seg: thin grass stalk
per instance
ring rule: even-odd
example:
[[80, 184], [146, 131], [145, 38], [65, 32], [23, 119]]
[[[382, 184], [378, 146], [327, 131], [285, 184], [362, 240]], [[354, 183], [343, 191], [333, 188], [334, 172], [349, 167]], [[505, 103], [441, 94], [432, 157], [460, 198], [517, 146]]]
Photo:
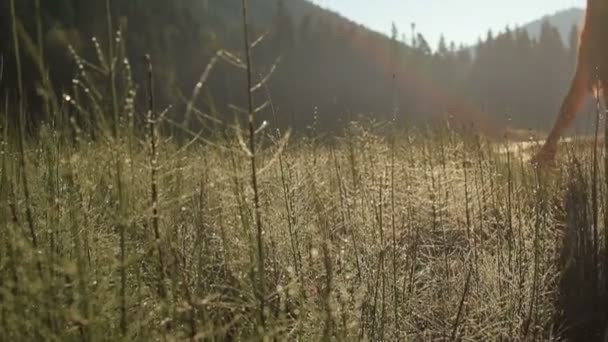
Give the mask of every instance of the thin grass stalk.
[[297, 183], [297, 175], [298, 174], [294, 175], [293, 170], [293, 166], [291, 163], [289, 158], [285, 155], [283, 160], [285, 164], [286, 177], [287, 185], [289, 185], [288, 190], [291, 195], [289, 197], [289, 205], [292, 217], [291, 218], [294, 235], [294, 240], [296, 248], [298, 264], [299, 264], [300, 272], [301, 273], [303, 263], [302, 260], [302, 252], [300, 247], [302, 243], [302, 239], [296, 228], [298, 222], [298, 217], [296, 214], [297, 207], [296, 206], [296, 202], [297, 198], [294, 185], [298, 184]]
[[506, 153], [507, 163], [507, 212], [508, 236], [509, 234], [508, 243], [508, 263], [510, 271], [512, 271], [513, 255], [514, 236], [513, 217], [513, 210], [512, 203], [513, 199], [514, 185], [512, 165], [512, 159], [510, 146], [507, 145]]
[[326, 274], [325, 281], [324, 301], [325, 321], [322, 341], [327, 342], [332, 340], [334, 328], [334, 324], [332, 310], [331, 297], [333, 281], [333, 270], [331, 262], [330, 246], [329, 229], [327, 222], [323, 222], [324, 229], [322, 246], [323, 254], [323, 262]]
[[[3, 225], [2, 238], [0, 242], [4, 245], [5, 254], [1, 256], [6, 259], [5, 264], [8, 271], [0, 277], [0, 305], [2, 318], [0, 322], [2, 328], [0, 334], [0, 340], [8, 340], [10, 335], [9, 326], [7, 316], [11, 313], [15, 315], [19, 306], [17, 295], [17, 291], [20, 287], [16, 268], [16, 264], [13, 249], [13, 245], [10, 223], [15, 223], [16, 217], [14, 213], [11, 219], [6, 219]], [[12, 193], [12, 185], [7, 175], [8, 171], [7, 159], [8, 133], [8, 99], [5, 103], [5, 117], [2, 123], [2, 140], [0, 140], [0, 212], [3, 213], [6, 211], [8, 216], [11, 207], [10, 202], [9, 193]]]
[[379, 188], [378, 211], [378, 222], [380, 237], [380, 268], [378, 271], [381, 275], [381, 309], [379, 337], [380, 341], [384, 341], [386, 314], [386, 285], [385, 262], [386, 244], [384, 230], [385, 230], [384, 223], [384, 185], [386, 174], [383, 174], [380, 180]]
[[[250, 213], [245, 206], [246, 201], [245, 196], [245, 190], [239, 176], [240, 172], [234, 148], [230, 148], [227, 151], [229, 156], [230, 166], [232, 169], [231, 177], [233, 186], [232, 189], [237, 202], [238, 214], [238, 218], [240, 221], [243, 232], [243, 236], [247, 242], [248, 253], [251, 261], [255, 258], [253, 247], [253, 242], [249, 228], [250, 226], [249, 218], [251, 217]], [[222, 132], [224, 141], [230, 146], [233, 147], [233, 143], [224, 129]]]
[[[122, 56], [125, 77], [124, 84], [125, 93], [124, 104], [124, 114], [126, 117], [127, 125], [128, 147], [128, 161], [126, 162], [130, 175], [128, 188], [133, 188], [137, 174], [135, 170], [135, 141], [137, 137], [134, 100], [135, 102], [136, 92], [134, 88], [132, 80], [130, 63], [126, 57], [125, 39], [123, 39], [121, 31], [117, 31], [120, 35], [120, 56]], [[129, 205], [128, 210], [134, 213], [136, 202], [133, 197], [134, 193], [130, 193], [128, 199]], [[89, 128], [92, 125], [91, 115], [87, 116]], [[130, 225], [132, 230], [135, 230], [135, 223], [133, 219]], [[92, 128], [88, 131], [91, 132]]]
[[534, 323], [536, 317], [535, 312], [537, 304], [537, 299], [539, 295], [540, 261], [540, 235], [544, 195], [542, 192], [544, 191], [540, 177], [540, 170], [535, 170], [536, 193], [535, 204], [534, 232], [533, 245], [534, 260], [533, 261], [533, 274], [531, 294], [530, 295], [528, 311], [524, 320], [522, 330], [522, 338], [525, 340], [529, 338], [530, 328], [531, 324], [533, 327], [533, 334], [536, 334], [536, 327]]
[[[35, 0], [34, 4], [35, 8], [36, 26], [37, 39], [37, 43], [39, 58], [42, 82], [45, 87], [45, 91], [47, 92], [52, 89], [50, 87], [48, 75], [46, 71], [45, 60], [44, 44], [43, 35], [43, 26], [41, 14], [40, 0]], [[47, 120], [51, 120], [50, 105], [48, 92], [45, 96], [44, 107], [45, 105], [45, 115], [47, 115]]]
[[[59, 167], [60, 161], [59, 154], [61, 142], [54, 127], [52, 129], [50, 143], [46, 144], [45, 150], [47, 162], [47, 215], [46, 219], [47, 223], [48, 241], [48, 265], [55, 265], [56, 258], [58, 254], [56, 250], [55, 241], [57, 235], [61, 213], [60, 212], [60, 202], [58, 198], [60, 191], [60, 185], [59, 176], [60, 172]], [[54, 291], [57, 272], [53, 266], [49, 271], [49, 283], [50, 291]], [[53, 302], [55, 299], [56, 295], [50, 296]]]
[[469, 169], [471, 162], [467, 158], [467, 146], [465, 141], [465, 145], [463, 151], [463, 158], [462, 162], [464, 181], [464, 185], [465, 219], [467, 238], [469, 244], [469, 248], [472, 250], [473, 256], [473, 263], [476, 275], [480, 274], [479, 273], [477, 244], [477, 240], [474, 233], [472, 223], [472, 212], [471, 214], [472, 205], [470, 201], [470, 184]]
[[[13, 316], [18, 317], [22, 306], [20, 289], [23, 287], [19, 276], [16, 255], [15, 246], [12, 232], [10, 230], [9, 222], [16, 226], [19, 223], [16, 215], [9, 203], [9, 208], [11, 212], [11, 219], [6, 222], [3, 234], [5, 240], [4, 242], [7, 256], [8, 270], [11, 283], [7, 291], [7, 296], [4, 297], [2, 301], [2, 308], [7, 313], [11, 312]], [[6, 333], [10, 336], [12, 332], [7, 329]], [[19, 329], [21, 322], [17, 322], [17, 329]], [[10, 302], [11, 307], [6, 307]]]
[[114, 123], [113, 124], [113, 134], [115, 139], [118, 139], [119, 122], [118, 99], [116, 84], [116, 62], [114, 52], [113, 18], [112, 13], [112, 0], [106, 0], [106, 26], [108, 41], [107, 43], [108, 47], [108, 74], [110, 83], [111, 109]]
[[[479, 234], [482, 234], [486, 225], [485, 224], [484, 215], [488, 206], [487, 203], [486, 178], [484, 163], [485, 157], [483, 151], [482, 140], [480, 135], [476, 133], [476, 140], [477, 164], [476, 183], [475, 181], [476, 189], [476, 194], [478, 205], [478, 221]], [[485, 250], [485, 239], [481, 238], [479, 240], [481, 250]]]
[[248, 115], [249, 139], [249, 148], [251, 172], [251, 179], [254, 196], [254, 212], [257, 234], [256, 238], [258, 257], [258, 281], [259, 319], [260, 328], [262, 329], [262, 336], [266, 333], [265, 311], [265, 298], [266, 294], [265, 287], [265, 268], [264, 251], [263, 230], [261, 216], [260, 197], [258, 185], [256, 159], [255, 123], [254, 108], [252, 89], [252, 59], [249, 35], [248, 8], [248, 0], [242, 0], [242, 17], [246, 59]]
[[[382, 321], [382, 317], [378, 319], [378, 297], [383, 295], [379, 294], [383, 281], [384, 277], [383, 272], [384, 274], [383, 264], [384, 266], [384, 254], [381, 250], [378, 256], [377, 266], [375, 268], [375, 272], [371, 273], [375, 275], [372, 291], [373, 289], [373, 297], [371, 311], [370, 335], [372, 338], [380, 340], [382, 334], [383, 322], [380, 322], [381, 327], [377, 330], [377, 321], [379, 320]], [[384, 315], [383, 311], [381, 311], [381, 315]], [[383, 300], [383, 297], [380, 299]]]
[[[496, 281], [500, 297], [504, 296], [505, 289], [504, 288], [505, 283], [504, 266], [505, 262], [503, 252], [505, 248], [503, 236], [501, 233], [496, 239], [498, 252], [496, 255], [496, 266], [498, 274]], [[499, 193], [493, 177], [489, 177], [490, 202], [489, 202], [493, 212], [492, 217], [494, 220], [494, 227], [498, 227], [502, 226], [500, 214], [501, 204], [500, 206], [498, 197]], [[496, 173], [497, 164], [496, 159], [491, 157], [498, 155], [492, 151], [488, 151], [488, 168]]]
[[[352, 227], [349, 230], [347, 222], [350, 220], [350, 213], [347, 219], [348, 205], [346, 202], [346, 191], [341, 174], [341, 169], [337, 154], [336, 153], [336, 149], [333, 145], [330, 150], [331, 158], [333, 159], [340, 206], [339, 206], [341, 229], [344, 234], [351, 234], [351, 241], [354, 237]], [[341, 322], [343, 331], [348, 334], [349, 329], [347, 320], [348, 320], [347, 298], [343, 298], [342, 293], [337, 292], [338, 300], [341, 305], [340, 309], [341, 313]], [[342, 252], [339, 252], [339, 268], [338, 273], [342, 275], [341, 279], [345, 284], [349, 282], [348, 276], [343, 271], [343, 266], [350, 260], [349, 256]], [[358, 257], [357, 244], [353, 242], [354, 247], [353, 249], [355, 260], [355, 265], [358, 266]], [[345, 247], [339, 247], [343, 251]]]
[[[30, 238], [37, 270], [40, 281], [45, 283], [45, 278], [39, 252], [38, 236], [36, 231], [31, 203], [30, 188], [27, 173], [27, 166], [25, 148], [25, 140], [26, 130], [25, 123], [26, 119], [25, 106], [20, 47], [17, 30], [18, 20], [15, 9], [15, 1], [11, 0], [10, 7], [12, 26], [12, 36], [13, 40], [18, 84], [17, 93], [18, 110], [17, 121], [19, 160], [20, 175], [25, 204], [26, 218], [27, 225], [29, 229]], [[46, 316], [44, 322], [53, 332], [52, 316], [49, 304], [45, 302], [44, 306]]]
[[[356, 270], [357, 268], [357, 279], [359, 283], [362, 279], [362, 272], [360, 258], [360, 250], [357, 239], [355, 233], [355, 229], [352, 223], [352, 217], [351, 204], [347, 202], [348, 191], [345, 184], [343, 184], [340, 165], [338, 158], [334, 150], [332, 149], [336, 175], [340, 191], [341, 201], [346, 211], [346, 214], [343, 218], [343, 224], [345, 225], [345, 229], [347, 229], [350, 236], [353, 248]], [[346, 228], [348, 222], [350, 224], [349, 228]], [[355, 171], [350, 171], [354, 174]], [[353, 186], [354, 184], [354, 178], [353, 180]], [[355, 193], [350, 195], [356, 195]]]
[[182, 257], [181, 258], [177, 255], [177, 251], [174, 250], [175, 262], [181, 276], [181, 282], [185, 297], [185, 301], [187, 305], [187, 311], [188, 313], [187, 322], [189, 330], [189, 338], [191, 342], [197, 341], [198, 330], [199, 332], [196, 316], [197, 312], [196, 308], [196, 304], [192, 295], [190, 288], [190, 281], [187, 270], [185, 269], [186, 265], [181, 265], [180, 260], [186, 259]]
[[[528, 262], [528, 257], [525, 250], [524, 227], [524, 217], [523, 208], [524, 206], [523, 201], [517, 201], [518, 205], [517, 204], [518, 236], [517, 260], [518, 274], [518, 290], [519, 296], [517, 308], [517, 313], [521, 315], [523, 314], [524, 306], [524, 299], [526, 274], [525, 269]], [[527, 168], [523, 159], [523, 153], [519, 153], [519, 164], [521, 181], [522, 185], [526, 185]]]
[[[18, 87], [17, 88], [17, 99], [19, 108], [19, 112], [17, 116], [18, 142], [20, 171], [22, 190], [24, 195], [26, 211], [26, 219], [29, 231], [32, 247], [38, 252], [38, 239], [34, 223], [33, 215], [31, 206], [30, 195], [27, 173], [27, 164], [25, 154], [25, 108], [23, 86], [21, 60], [19, 42], [17, 32], [17, 16], [16, 16], [14, 0], [10, 0], [10, 6], [12, 22], [12, 30], [15, 55], [17, 78]], [[42, 267], [38, 259], [37, 264], [40, 275], [42, 278]]]
[[398, 57], [398, 46], [397, 37], [395, 37], [396, 31], [394, 31], [392, 39], [390, 60], [391, 80], [391, 88], [392, 114], [390, 138], [390, 192], [392, 244], [393, 300], [394, 327], [396, 331], [400, 331], [399, 324], [398, 313], [399, 301], [397, 285], [398, 272], [397, 271], [397, 251], [395, 194], [395, 169], [396, 127], [397, 115], [399, 111], [398, 92], [396, 84], [396, 61]]
[[467, 302], [467, 298], [468, 298], [471, 279], [474, 269], [471, 264], [467, 273], [467, 275], [464, 288], [463, 293], [460, 300], [456, 317], [452, 327], [452, 331], [450, 341], [457, 341], [458, 330], [460, 326], [463, 314], [464, 308]]
[[[7, 221], [7, 229], [4, 235], [6, 238], [7, 248], [7, 252], [9, 252], [9, 257], [13, 256], [11, 252], [14, 244], [10, 241], [10, 237], [8, 229], [8, 222], [11, 222], [16, 225], [18, 220], [16, 213], [12, 210], [13, 202], [12, 204], [14, 194], [13, 185], [8, 175], [8, 164], [7, 160], [9, 151], [8, 147], [9, 133], [9, 112], [8, 95], [5, 101], [5, 106], [4, 110], [5, 116], [4, 124], [2, 128], [2, 139], [0, 147], [0, 154], [2, 158], [0, 160], [0, 169], [2, 172], [0, 175], [0, 188], [5, 191], [0, 191], [0, 198], [4, 203], [0, 203], [6, 205], [11, 213], [11, 219]], [[11, 264], [11, 268], [16, 265]], [[14, 275], [16, 281], [16, 272]], [[15, 281], [15, 286], [18, 283]]]
[[[446, 288], [445, 292], [441, 291], [439, 294], [439, 298], [446, 303], [448, 303], [451, 297], [451, 290], [449, 284], [449, 269], [448, 254], [445, 234], [445, 230], [440, 205], [441, 207], [440, 188], [439, 181], [436, 177], [434, 172], [435, 166], [431, 151], [432, 146], [425, 146], [424, 149], [425, 169], [428, 165], [428, 168], [425, 173], [427, 178], [430, 173], [430, 184], [427, 179], [429, 198], [431, 205], [432, 219], [431, 230], [434, 235], [441, 228], [442, 239], [441, 243], [442, 247], [443, 275], [444, 276], [443, 281]], [[446, 306], [444, 304], [441, 308], [443, 319], [447, 319], [448, 313]], [[444, 338], [447, 338], [448, 332], [443, 330]], [[426, 134], [430, 134], [428, 130]]]
[[[405, 298], [405, 292], [407, 288], [408, 297], [412, 297], [414, 289], [415, 277], [415, 270], [418, 262], [419, 248], [421, 244], [421, 225], [416, 223], [413, 214], [414, 209], [412, 203], [411, 196], [406, 196], [407, 218], [409, 235], [412, 235], [412, 230], [414, 230], [413, 234], [414, 236], [413, 242], [411, 247], [412, 251], [407, 254], [411, 254], [411, 259], [409, 267], [409, 277], [404, 277], [402, 298]], [[415, 169], [415, 160], [413, 155], [414, 149], [408, 135], [408, 144], [409, 166], [411, 169]], [[410, 172], [406, 169], [404, 173], [407, 180], [409, 180], [411, 176]], [[410, 283], [406, 286], [406, 280]]]
[[[512, 161], [510, 141], [506, 138], [506, 142], [507, 176], [507, 212], [508, 238], [508, 265], [509, 277], [513, 277], [515, 269], [514, 259], [513, 253], [515, 240], [513, 222], [513, 208], [512, 204], [513, 198], [513, 178]], [[514, 294], [514, 290], [511, 282], [508, 283], [509, 291], [509, 297], [512, 298]], [[513, 322], [509, 322], [509, 332], [513, 334]]]
[[[475, 195], [477, 206], [477, 213], [476, 217], [477, 223], [475, 226], [477, 230], [473, 228], [473, 236], [475, 247], [474, 245], [475, 250], [481, 251], [485, 250], [483, 234], [485, 226], [484, 215], [486, 207], [485, 200], [485, 175], [483, 165], [483, 155], [480, 137], [476, 135], [475, 139], [476, 165], [477, 167], [474, 172], [474, 181], [473, 179]], [[478, 273], [478, 269], [476, 269], [476, 279], [480, 280], [480, 273]]]
[[[391, 221], [392, 243], [392, 249], [393, 293], [393, 304], [394, 326], [396, 331], [400, 330], [398, 315], [399, 299], [399, 294], [397, 282], [398, 275], [397, 254], [397, 243], [396, 220], [395, 176], [395, 148], [396, 133], [393, 126], [393, 132], [391, 140], [390, 165], [390, 190], [391, 212]], [[395, 124], [393, 120], [393, 125]]]
[[112, 8], [112, 0], [106, 0], [105, 4], [106, 16], [106, 26], [108, 42], [108, 75], [110, 84], [111, 110], [113, 120], [112, 133], [115, 145], [114, 149], [115, 173], [115, 180], [118, 196], [119, 211], [117, 215], [117, 226], [120, 236], [120, 254], [119, 258], [120, 278], [119, 297], [120, 305], [120, 328], [123, 336], [127, 335], [128, 329], [126, 287], [126, 226], [125, 218], [126, 214], [124, 208], [125, 204], [125, 200], [122, 176], [122, 160], [119, 155], [119, 115], [117, 99], [116, 78], [114, 48]]
[[165, 299], [166, 295], [165, 283], [166, 275], [163, 253], [161, 242], [159, 204], [158, 182], [157, 175], [159, 166], [157, 146], [157, 116], [155, 111], [154, 90], [153, 67], [150, 56], [146, 54], [145, 58], [148, 70], [148, 111], [147, 116], [149, 133], [150, 155], [150, 191], [152, 210], [151, 222], [155, 239], [154, 243], [156, 247], [159, 266], [159, 279], [157, 289], [159, 297]]
[[[341, 175], [340, 170], [340, 166], [338, 158], [336, 154], [336, 147], [332, 146], [329, 152], [333, 161], [333, 170], [335, 174], [335, 180], [338, 194], [339, 202], [339, 207], [338, 211], [340, 215], [340, 219], [341, 229], [344, 233], [347, 233], [347, 220], [345, 212], [347, 211], [346, 206], [345, 192], [343, 188], [343, 184]], [[342, 252], [339, 258], [339, 272], [341, 272], [342, 268], [344, 262]]]
[[[279, 168], [283, 193], [283, 200], [286, 212], [287, 220], [287, 224], [291, 250], [296, 275], [300, 280], [302, 286], [303, 284], [303, 278], [301, 274], [301, 258], [299, 248], [299, 241], [295, 227], [295, 216], [292, 197], [292, 190], [288, 181], [287, 180], [285, 165], [285, 152], [282, 151], [278, 154]], [[275, 128], [275, 137], [277, 143], [281, 140], [281, 135], [276, 111], [267, 84], [263, 84], [268, 97]]]
[[354, 136], [353, 132], [349, 132], [347, 137], [350, 167], [353, 188], [355, 192], [355, 196], [361, 189], [361, 185], [359, 179], [357, 158], [356, 157], [357, 154], [355, 150], [355, 146], [353, 140]]
[[[334, 168], [340, 201], [340, 215], [343, 232], [349, 235], [352, 245], [357, 273], [356, 281], [352, 283], [351, 292], [361, 279], [361, 271], [359, 259], [359, 249], [355, 234], [355, 230], [352, 224], [350, 224], [352, 219], [350, 205], [347, 201], [348, 192], [342, 178], [340, 163], [336, 153], [336, 149], [333, 145], [330, 150], [331, 156], [334, 162]], [[338, 299], [342, 303], [341, 311], [343, 331], [347, 332], [349, 331], [347, 320], [347, 299], [345, 298], [341, 300], [341, 293], [338, 291]], [[348, 272], [342, 272], [342, 267], [345, 262], [344, 259], [351, 260], [348, 255], [344, 258], [344, 253], [339, 253], [339, 271], [345, 284], [349, 282], [348, 276], [345, 274]]]
[[316, 216], [316, 223], [319, 230], [319, 235], [321, 238], [321, 249], [323, 260], [323, 265], [325, 272], [325, 287], [322, 293], [323, 306], [325, 318], [321, 341], [328, 342], [335, 339], [334, 332], [334, 322], [331, 302], [331, 298], [333, 283], [333, 271], [331, 249], [331, 233], [326, 214], [327, 210], [320, 197], [317, 187], [316, 181], [311, 172], [309, 172], [308, 177], [311, 181], [311, 190], [313, 198], [313, 204]]
[[[79, 310], [82, 317], [82, 322], [78, 324], [80, 333], [81, 340], [86, 342], [92, 339], [88, 320], [91, 319], [87, 280], [87, 273], [85, 260], [82, 254], [82, 242], [80, 236], [77, 210], [77, 206], [72, 206], [69, 211], [69, 215], [71, 223], [70, 226], [71, 239], [73, 248], [76, 267], [77, 284], [79, 293], [80, 305]], [[67, 176], [67, 184], [70, 190], [70, 199], [72, 203], [77, 203], [79, 200], [75, 194], [77, 190], [74, 181], [73, 165], [69, 165], [69, 173]]]
[[48, 71], [45, 64], [44, 52], [43, 25], [40, 10], [39, 0], [34, 1], [34, 17], [37, 39], [32, 39], [29, 34], [23, 23], [17, 20], [17, 28], [18, 34], [23, 42], [25, 52], [30, 55], [33, 66], [39, 74], [40, 78], [42, 92], [38, 93], [42, 100], [43, 114], [42, 121], [47, 120], [51, 123], [51, 127], [53, 127], [54, 118], [50, 115], [57, 111], [57, 104], [53, 89], [50, 80]]
[[[203, 221], [209, 211], [208, 207], [210, 190], [206, 187], [211, 183], [209, 177], [210, 172], [209, 161], [209, 151], [205, 148], [202, 152], [203, 165], [204, 175], [200, 176], [198, 195], [198, 210], [197, 214], [200, 215], [200, 220]], [[217, 210], [218, 223], [220, 230], [220, 236], [222, 243], [222, 253], [224, 264], [224, 272], [229, 275], [232, 271], [232, 265], [230, 245], [227, 229], [224, 219], [225, 211], [223, 203], [224, 201], [222, 196], [217, 196], [218, 205]], [[200, 239], [204, 238], [204, 232], [199, 231], [197, 234], [197, 241], [203, 241]], [[199, 248], [200, 253], [204, 252]], [[199, 242], [194, 245], [198, 246]]]
[[[444, 273], [447, 298], [448, 302], [451, 298], [451, 287], [449, 283], [450, 275], [450, 265], [448, 259], [448, 245], [446, 229], [444, 222], [444, 217], [443, 210], [439, 210], [438, 213], [439, 223], [441, 227], [444, 262]], [[440, 158], [441, 162], [443, 179], [446, 184], [449, 184], [447, 172], [447, 162], [443, 132], [443, 128], [438, 131], [439, 136], [440, 154]], [[445, 196], [443, 201], [443, 207], [447, 207], [449, 200], [449, 189], [445, 188]], [[442, 187], [441, 178], [438, 180], [437, 191], [439, 195]]]

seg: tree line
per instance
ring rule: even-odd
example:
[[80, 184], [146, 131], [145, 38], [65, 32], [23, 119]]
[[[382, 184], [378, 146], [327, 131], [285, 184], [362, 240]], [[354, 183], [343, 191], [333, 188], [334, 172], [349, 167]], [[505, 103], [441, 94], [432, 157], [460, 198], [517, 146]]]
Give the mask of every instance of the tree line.
[[[268, 104], [259, 114], [265, 119], [300, 130], [315, 124], [322, 129], [338, 129], [346, 122], [364, 116], [384, 121], [393, 120], [407, 124], [417, 124], [445, 118], [481, 126], [547, 129], [551, 123], [574, 69], [578, 36], [575, 26], [566, 45], [556, 28], [545, 22], [539, 39], [532, 39], [523, 28], [506, 28], [500, 33], [490, 32], [473, 47], [458, 45], [443, 37], [434, 49], [412, 23], [402, 30], [393, 22], [390, 36], [383, 35], [303, 0], [251, 0], [253, 40], [265, 36], [253, 49], [254, 77], [259, 82], [271, 71], [271, 76], [256, 95], [256, 105]], [[243, 115], [234, 108], [245, 107], [244, 74], [238, 67], [238, 61], [243, 58], [243, 40], [239, 0], [210, 1], [206, 0], [165, 1], [161, 0], [68, 0], [54, 1], [24, 0], [16, 2], [23, 51], [24, 77], [33, 120], [43, 118], [40, 89], [43, 80], [35, 62], [44, 59], [58, 99], [72, 88], [72, 80], [78, 72], [74, 54], [99, 64], [104, 54], [102, 46], [108, 45], [106, 4], [109, 4], [113, 30], [120, 30], [126, 56], [131, 62], [131, 72], [135, 82], [143, 82], [145, 75], [144, 54], [150, 54], [153, 60], [159, 106], [169, 108], [169, 114], [177, 121], [182, 120], [191, 94], [208, 64], [221, 48], [231, 55], [214, 66], [195, 104], [200, 113], [213, 113], [227, 122]], [[0, 89], [11, 97], [16, 79], [9, 0], [0, 0], [0, 49], [5, 73]], [[139, 94], [137, 103], [145, 103], [143, 95]]]

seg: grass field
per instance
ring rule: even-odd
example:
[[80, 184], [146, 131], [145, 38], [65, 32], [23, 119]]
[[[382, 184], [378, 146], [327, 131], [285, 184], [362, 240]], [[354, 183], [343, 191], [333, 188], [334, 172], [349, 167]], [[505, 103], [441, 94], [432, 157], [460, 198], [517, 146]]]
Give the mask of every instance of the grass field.
[[[245, 129], [206, 117], [191, 107], [205, 79], [196, 88], [188, 110], [208, 125], [205, 135], [192, 132], [156, 109], [150, 91], [147, 110], [139, 108], [128, 62], [122, 63], [121, 46], [106, 49], [97, 46], [100, 66], [72, 54], [79, 69], [71, 91], [57, 97], [43, 71], [41, 75], [48, 121], [26, 135], [27, 112], [22, 81], [16, 86], [17, 97], [3, 101], [0, 116], [0, 341], [285, 341], [605, 341], [608, 299], [608, 156], [605, 149], [571, 141], [562, 148], [557, 169], [534, 170], [527, 161], [533, 145], [489, 140], [471, 130], [455, 130], [444, 124], [407, 131], [387, 123], [350, 122], [342, 134], [327, 137], [315, 130], [293, 137], [270, 124], [258, 128], [252, 114]], [[251, 79], [245, 91], [252, 92]], [[251, 64], [244, 65], [251, 76]]]
[[[605, 185], [591, 177], [589, 149], [564, 154], [580, 155], [579, 161], [567, 161], [550, 174], [536, 173], [516, 150], [504, 153], [504, 145], [443, 127], [385, 137], [381, 129], [353, 123], [347, 133], [330, 141], [303, 138], [277, 142], [270, 134], [259, 133], [259, 143], [268, 147], [258, 155], [258, 183], [259, 217], [256, 213], [249, 164], [250, 159], [235, 133], [180, 149], [172, 140], [157, 141], [157, 158], [151, 158], [150, 141], [125, 134], [119, 141], [66, 140], [45, 129], [36, 143], [26, 143], [24, 159], [6, 134], [2, 148], [0, 196], [1, 220], [0, 336], [2, 340], [154, 340], [158, 339], [247, 340], [262, 337], [281, 340], [557, 340], [576, 330], [579, 322], [587, 329], [595, 326], [590, 319], [604, 319], [599, 298], [604, 301], [605, 232]], [[257, 236], [256, 218], [260, 217], [261, 235]], [[591, 188], [599, 188], [594, 201]], [[601, 229], [593, 231], [595, 219]]]

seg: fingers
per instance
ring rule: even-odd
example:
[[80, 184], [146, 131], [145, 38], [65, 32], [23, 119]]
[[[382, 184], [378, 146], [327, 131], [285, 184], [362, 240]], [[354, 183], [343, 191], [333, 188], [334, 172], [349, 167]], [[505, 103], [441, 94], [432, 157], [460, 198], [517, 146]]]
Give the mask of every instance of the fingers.
[[547, 167], [555, 165], [555, 158], [557, 150], [556, 146], [548, 144], [545, 144], [537, 154], [531, 159], [531, 164], [536, 167]]

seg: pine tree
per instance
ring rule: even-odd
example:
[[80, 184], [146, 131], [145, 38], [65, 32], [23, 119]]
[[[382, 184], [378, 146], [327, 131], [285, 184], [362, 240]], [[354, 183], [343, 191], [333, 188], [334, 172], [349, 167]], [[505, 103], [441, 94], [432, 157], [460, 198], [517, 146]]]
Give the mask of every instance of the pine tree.
[[295, 31], [293, 20], [285, 4], [284, 0], [277, 0], [276, 10], [273, 27], [273, 48], [281, 54], [286, 54], [290, 52], [294, 45]]
[[431, 50], [430, 46], [427, 41], [421, 33], [419, 33], [418, 32], [416, 41], [417, 43], [417, 50], [424, 56], [430, 56], [432, 51]]
[[438, 44], [437, 52], [440, 57], [447, 57], [447, 56], [449, 53], [445, 37], [442, 33]]
[[568, 42], [568, 62], [572, 65], [574, 65], [576, 61], [578, 52], [579, 42], [580, 36], [579, 29], [578, 25], [575, 24], [571, 29], [569, 36]]

